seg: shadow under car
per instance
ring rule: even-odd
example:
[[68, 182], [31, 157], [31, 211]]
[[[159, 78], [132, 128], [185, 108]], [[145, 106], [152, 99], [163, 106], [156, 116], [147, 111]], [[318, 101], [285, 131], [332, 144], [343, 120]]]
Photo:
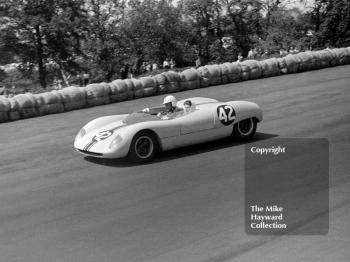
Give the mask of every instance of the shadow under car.
[[257, 132], [251, 140], [247, 142], [242, 142], [236, 141], [230, 137], [220, 139], [208, 142], [187, 146], [167, 151], [161, 152], [156, 155], [153, 160], [147, 163], [137, 163], [131, 162], [128, 158], [112, 159], [105, 159], [86, 156], [83, 158], [87, 161], [96, 164], [115, 167], [127, 167], [139, 165], [150, 165], [156, 163], [170, 160], [189, 156], [204, 153], [222, 149], [230, 147], [242, 145], [265, 140], [277, 137], [279, 135], [273, 134], [263, 133]]

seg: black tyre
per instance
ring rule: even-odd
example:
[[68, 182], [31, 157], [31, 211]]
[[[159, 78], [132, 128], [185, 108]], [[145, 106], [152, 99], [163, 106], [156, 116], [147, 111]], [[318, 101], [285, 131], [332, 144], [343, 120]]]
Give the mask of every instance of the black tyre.
[[151, 161], [154, 157], [158, 149], [158, 145], [156, 137], [152, 132], [148, 131], [141, 131], [135, 135], [131, 143], [128, 155], [129, 159], [134, 162], [139, 163], [145, 163]]
[[235, 138], [236, 139], [240, 141], [247, 141], [251, 139], [254, 135], [256, 131], [257, 126], [257, 122], [255, 119], [251, 118], [240, 121], [233, 126], [233, 135]]

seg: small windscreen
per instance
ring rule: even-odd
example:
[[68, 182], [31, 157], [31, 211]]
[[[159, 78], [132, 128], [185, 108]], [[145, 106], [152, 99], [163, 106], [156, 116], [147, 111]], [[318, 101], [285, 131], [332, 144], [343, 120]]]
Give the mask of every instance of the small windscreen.
[[136, 112], [128, 115], [122, 122], [128, 125], [142, 122], [151, 121], [157, 121], [161, 119], [155, 115], [151, 115], [147, 113], [137, 112]]

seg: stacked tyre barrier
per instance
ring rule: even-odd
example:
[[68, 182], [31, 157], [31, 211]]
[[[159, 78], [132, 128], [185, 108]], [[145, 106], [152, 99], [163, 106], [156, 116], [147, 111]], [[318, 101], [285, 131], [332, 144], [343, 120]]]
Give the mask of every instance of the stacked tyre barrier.
[[61, 95], [56, 91], [52, 91], [52, 92], [41, 93], [39, 94], [35, 94], [34, 97], [36, 101], [36, 105], [35, 106], [38, 114], [41, 115], [60, 113], [64, 112], [64, 108]]
[[201, 79], [200, 73], [199, 71], [193, 68], [190, 68], [180, 73], [180, 91], [187, 90], [196, 89], [201, 87], [202, 77]]
[[11, 108], [11, 105], [9, 99], [3, 98], [5, 97], [0, 97], [0, 122], [4, 122], [9, 120], [9, 112]]
[[110, 96], [111, 90], [110, 86], [106, 83], [102, 82], [104, 83], [95, 84], [91, 84], [87, 86], [85, 90], [86, 92], [86, 102], [88, 106], [96, 106], [100, 105], [109, 104], [112, 96], [111, 94]]
[[249, 60], [241, 62], [228, 62], [218, 65], [208, 65], [197, 68], [190, 68], [182, 72], [168, 71], [154, 76], [144, 77], [136, 79], [115, 80], [109, 83], [100, 83], [92, 84], [82, 87], [70, 86], [58, 91], [54, 91], [32, 95], [31, 93], [20, 94], [10, 98], [4, 96], [0, 96], [0, 122], [11, 121], [50, 114], [61, 113], [67, 111], [125, 101], [128, 100], [157, 95], [171, 93], [212, 86], [281, 75], [302, 72], [336, 66], [350, 64], [350, 47], [347, 48], [329, 49], [318, 51], [309, 51], [278, 58], [271, 58], [263, 61]]

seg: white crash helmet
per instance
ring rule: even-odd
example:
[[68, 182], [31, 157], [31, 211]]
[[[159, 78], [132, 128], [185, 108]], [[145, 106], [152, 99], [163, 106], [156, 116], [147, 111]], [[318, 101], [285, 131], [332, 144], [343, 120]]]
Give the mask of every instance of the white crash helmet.
[[173, 96], [171, 95], [169, 95], [165, 97], [163, 102], [163, 106], [164, 105], [168, 103], [171, 103], [173, 107], [176, 107], [177, 103], [177, 99]]

